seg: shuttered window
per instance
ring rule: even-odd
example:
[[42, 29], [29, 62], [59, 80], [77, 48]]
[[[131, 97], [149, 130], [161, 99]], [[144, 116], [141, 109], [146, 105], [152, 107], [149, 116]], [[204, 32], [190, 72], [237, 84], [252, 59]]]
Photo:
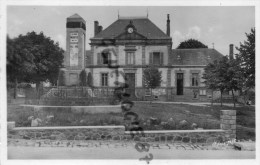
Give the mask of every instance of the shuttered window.
[[200, 95], [206, 95], [206, 90], [205, 89], [201, 89], [200, 91]]
[[111, 54], [106, 52], [101, 52], [103, 53], [98, 53], [97, 56], [97, 64], [100, 65], [105, 65], [109, 64], [111, 58]]
[[109, 53], [102, 53], [102, 58], [100, 59], [102, 59], [101, 63], [104, 64], [108, 64], [109, 62]]
[[108, 73], [101, 73], [101, 86], [108, 86]]
[[198, 84], [199, 80], [199, 74], [197, 73], [192, 73], [192, 86], [196, 86], [200, 85]]
[[160, 65], [160, 52], [154, 52], [153, 55], [153, 64], [156, 65]]
[[163, 60], [164, 62], [163, 57], [163, 52], [152, 52], [150, 53], [149, 54], [149, 63], [153, 65], [163, 65]]
[[126, 52], [126, 65], [131, 65], [135, 64], [135, 53], [133, 52]]

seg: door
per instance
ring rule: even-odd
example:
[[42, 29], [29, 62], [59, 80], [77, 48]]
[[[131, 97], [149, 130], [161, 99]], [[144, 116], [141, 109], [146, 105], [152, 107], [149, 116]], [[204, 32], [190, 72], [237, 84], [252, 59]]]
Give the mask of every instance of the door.
[[125, 81], [127, 85], [128, 83], [128, 87], [125, 89], [126, 93], [130, 94], [130, 95], [131, 98], [135, 97], [135, 73], [125, 73]]
[[177, 95], [183, 95], [183, 73], [177, 73]]
[[78, 74], [74, 73], [70, 73], [69, 76], [70, 85], [77, 85], [78, 83]]

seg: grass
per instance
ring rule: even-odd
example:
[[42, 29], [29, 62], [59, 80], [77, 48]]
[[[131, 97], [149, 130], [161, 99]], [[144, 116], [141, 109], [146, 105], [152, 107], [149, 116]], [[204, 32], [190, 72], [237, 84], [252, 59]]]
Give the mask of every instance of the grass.
[[[190, 127], [186, 128], [179, 128], [178, 124], [181, 120], [185, 120], [189, 122], [189, 127], [192, 123], [196, 123], [200, 127], [206, 129], [219, 129], [220, 110], [229, 109], [233, 109], [232, 107], [224, 106], [222, 107], [218, 105], [210, 106], [197, 106], [185, 104], [176, 104], [146, 103], [136, 102], [131, 111], [135, 112], [139, 117], [141, 127], [145, 130], [166, 129], [191, 129]], [[40, 114], [35, 114], [32, 110], [26, 110], [16, 105], [8, 105], [8, 121], [16, 121], [17, 126], [31, 126], [27, 119], [30, 115], [38, 116], [42, 118], [44, 126], [54, 126], [91, 125], [124, 125], [123, 114], [115, 114], [111, 113], [107, 114], [75, 114], [68, 111], [57, 110], [50, 112], [44, 112]], [[249, 106], [243, 106], [234, 108], [237, 112], [237, 122], [238, 128], [237, 139], [248, 139], [255, 140], [255, 107]], [[168, 121], [171, 117], [176, 125], [170, 127], [166, 125], [162, 125], [159, 123]], [[151, 118], [157, 118], [158, 123], [154, 125], [148, 125], [147, 122]], [[48, 122], [43, 118], [48, 115], [54, 115], [54, 119], [50, 122]]]
[[[153, 104], [147, 103], [136, 103], [132, 109], [133, 112], [137, 113], [141, 121], [146, 121], [152, 117], [152, 118], [156, 118], [161, 122], [167, 122], [171, 118], [174, 120], [176, 129], [178, 129], [178, 123], [183, 120], [185, 120], [191, 125], [192, 123], [196, 123], [200, 128], [209, 129], [215, 129], [219, 128], [219, 116], [218, 114], [217, 116], [215, 111], [211, 112], [208, 107], [201, 107], [184, 104], [169, 104], [151, 103]], [[189, 127], [185, 129], [192, 129]], [[163, 129], [159, 127], [158, 129]]]
[[[10, 121], [15, 121], [17, 127], [25, 127], [30, 126], [30, 121], [28, 121], [28, 116], [33, 116], [41, 119], [42, 121], [41, 125], [44, 126], [81, 126], [108, 125], [123, 125], [123, 118], [122, 114], [114, 113], [110, 113], [106, 114], [102, 113], [96, 114], [86, 114], [78, 113], [80, 114], [73, 113], [70, 111], [61, 109], [57, 109], [50, 111], [48, 110], [42, 111], [39, 113], [35, 113], [31, 108], [25, 109], [21, 107], [17, 106], [8, 106], [8, 115], [7, 120]], [[50, 115], [55, 117], [53, 119], [49, 120], [48, 121], [47, 116], [51, 116]]]
[[216, 110], [210, 111], [212, 110], [208, 107], [196, 106], [185, 104], [170, 104], [152, 103], [153, 104], [147, 103], [136, 103], [132, 109], [133, 111], [142, 116], [151, 116], [160, 118], [165, 119], [169, 118], [169, 117], [179, 113], [190, 113], [206, 115], [210, 115], [214, 117], [219, 118], [219, 111], [214, 111]]

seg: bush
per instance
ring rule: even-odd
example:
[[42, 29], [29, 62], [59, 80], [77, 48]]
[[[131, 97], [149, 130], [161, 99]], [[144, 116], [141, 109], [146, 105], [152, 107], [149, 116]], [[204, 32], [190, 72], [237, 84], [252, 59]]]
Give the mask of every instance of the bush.
[[86, 78], [87, 78], [85, 69], [84, 69], [80, 72], [79, 79], [79, 83], [80, 81], [79, 85], [82, 86], [86, 86], [87, 84]]
[[65, 82], [65, 71], [64, 70], [60, 70], [59, 72], [58, 79], [58, 86], [65, 86], [66, 85]]
[[87, 84], [89, 87], [93, 87], [93, 80], [91, 72], [89, 72], [87, 78]]

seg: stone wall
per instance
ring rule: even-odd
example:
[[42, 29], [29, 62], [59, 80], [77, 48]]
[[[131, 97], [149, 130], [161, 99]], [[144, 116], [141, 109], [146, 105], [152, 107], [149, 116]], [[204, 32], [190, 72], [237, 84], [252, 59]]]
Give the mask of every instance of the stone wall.
[[8, 138], [11, 139], [43, 140], [45, 139], [54, 140], [116, 140], [131, 141], [154, 142], [162, 142], [173, 143], [177, 142], [188, 143], [203, 143], [224, 142], [236, 138], [236, 110], [221, 110], [220, 119], [221, 119], [220, 124], [221, 129], [209, 130], [198, 129], [194, 130], [171, 130], [149, 131], [145, 131], [141, 134], [137, 132], [133, 131], [134, 132], [125, 131], [125, 126], [81, 126], [59, 127], [15, 127], [15, 122], [8, 122]]
[[39, 140], [47, 139], [52, 140], [99, 140], [103, 139], [110, 140], [118, 140], [122, 139], [120, 137], [124, 134], [124, 130], [125, 130], [124, 126], [72, 126], [68, 127], [18, 127], [11, 129], [9, 129], [8, 134], [8, 138], [17, 139]]
[[84, 126], [80, 127], [78, 126], [76, 127], [26, 127], [21, 127], [17, 128], [9, 129], [8, 134], [8, 139], [15, 139], [38, 140], [99, 140], [133, 141], [150, 142], [158, 142], [177, 143], [181, 142], [186, 143], [204, 143], [210, 144], [214, 142], [222, 142], [230, 140], [226, 135], [229, 131], [221, 130], [184, 130], [156, 131], [144, 131], [143, 135], [126, 131], [125, 130], [124, 126]]
[[165, 130], [161, 131], [144, 131], [143, 137], [141, 134], [135, 134], [128, 131], [126, 131], [123, 137], [123, 139], [125, 139], [144, 142], [159, 142], [176, 143], [180, 142], [187, 143], [205, 143], [222, 142], [230, 140], [224, 136], [228, 133], [224, 130], [166, 130], [168, 131]]
[[220, 127], [222, 130], [226, 130], [229, 131], [226, 136], [226, 137], [231, 138], [236, 138], [236, 110], [221, 110], [220, 118], [221, 122]]

